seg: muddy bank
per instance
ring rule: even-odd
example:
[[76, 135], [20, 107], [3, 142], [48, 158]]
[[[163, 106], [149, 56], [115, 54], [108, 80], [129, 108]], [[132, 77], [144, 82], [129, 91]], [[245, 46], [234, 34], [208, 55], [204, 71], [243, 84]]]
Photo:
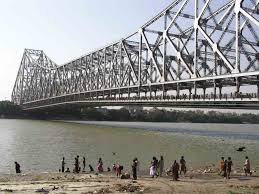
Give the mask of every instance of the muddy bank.
[[223, 179], [222, 177], [213, 172], [209, 173], [201, 173], [193, 172], [181, 177], [179, 181], [172, 181], [171, 177], [166, 176], [161, 178], [155, 178], [153, 179], [147, 176], [141, 176], [136, 182], [130, 179], [126, 180], [122, 180], [116, 177], [112, 173], [108, 173], [100, 175], [92, 174], [75, 174], [71, 173], [67, 174], [55, 173], [34, 173], [18, 175], [0, 175], [0, 193], [17, 193], [21, 194], [38, 193], [68, 194], [72, 193], [79, 194], [117, 193], [149, 193], [153, 194], [158, 193], [197, 193], [202, 194], [213, 193], [217, 194], [244, 193], [259, 193], [259, 177], [255, 175], [251, 177], [245, 177], [240, 174], [235, 174], [232, 179], [228, 180]]

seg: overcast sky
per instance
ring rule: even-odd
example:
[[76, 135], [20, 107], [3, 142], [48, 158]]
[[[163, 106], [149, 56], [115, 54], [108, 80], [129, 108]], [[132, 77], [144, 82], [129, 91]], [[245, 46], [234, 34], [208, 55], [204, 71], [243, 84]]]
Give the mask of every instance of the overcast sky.
[[0, 100], [10, 99], [12, 90], [23, 52], [25, 48], [44, 50], [47, 55], [58, 64], [62, 64], [74, 58], [76, 58], [93, 50], [124, 37], [136, 31], [141, 26], [172, 2], [172, 0], [72, 0], [0, 0]]

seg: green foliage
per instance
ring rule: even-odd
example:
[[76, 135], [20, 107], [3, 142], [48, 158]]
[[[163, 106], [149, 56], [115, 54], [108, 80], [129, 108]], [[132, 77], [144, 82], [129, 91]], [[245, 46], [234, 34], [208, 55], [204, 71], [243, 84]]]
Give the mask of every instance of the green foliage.
[[92, 107], [88, 108], [85, 108], [81, 110], [81, 115], [83, 119], [94, 120], [103, 120], [104, 116], [104, 114], [96, 109], [95, 108], [91, 108]]
[[21, 108], [17, 105], [16, 105], [9, 101], [0, 101], [0, 115], [5, 117], [19, 115], [21, 112]]
[[226, 113], [222, 113], [214, 111], [205, 112], [201, 111], [168, 111], [155, 108], [150, 110], [139, 110], [131, 112], [125, 108], [117, 110], [113, 109], [103, 109], [87, 108], [83, 113], [83, 119], [92, 120], [118, 121], [134, 121], [157, 122], [181, 122], [204, 123], [255, 123], [253, 124], [259, 123], [259, 115], [251, 114], [246, 114]]
[[7, 118], [22, 118], [45, 119], [55, 119], [86, 120], [109, 121], [133, 121], [156, 122], [180, 122], [203, 123], [244, 123], [259, 124], [259, 115], [251, 114], [224, 113], [213, 111], [206, 112], [200, 111], [168, 111], [164, 109], [160, 109], [154, 108], [150, 110], [144, 110], [140, 108], [134, 109], [128, 109], [124, 108], [118, 109], [92, 108], [94, 107], [69, 106], [63, 107], [53, 107], [50, 111], [49, 109], [43, 110], [37, 110], [32, 112], [22, 111], [21, 107], [18, 106], [9, 101], [0, 101], [0, 117]]

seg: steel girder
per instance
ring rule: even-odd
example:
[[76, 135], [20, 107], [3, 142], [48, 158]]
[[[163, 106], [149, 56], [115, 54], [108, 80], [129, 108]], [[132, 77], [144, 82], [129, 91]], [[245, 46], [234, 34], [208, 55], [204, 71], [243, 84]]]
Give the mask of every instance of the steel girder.
[[[211, 88], [215, 96], [217, 88], [221, 97], [223, 87], [236, 87], [233, 93], [238, 94], [241, 86], [247, 86], [250, 93], [259, 93], [259, 0], [253, 0], [175, 0], [167, 8], [144, 25], [136, 32], [125, 38], [90, 53], [60, 66], [58, 66], [46, 56], [43, 51], [25, 49], [12, 94], [12, 101], [28, 107], [35, 102], [45, 103], [49, 99], [60, 99], [64, 96], [71, 96], [84, 93], [82, 100], [97, 99], [114, 96], [121, 98], [126, 95], [130, 98], [134, 94], [139, 98], [144, 95], [160, 92], [164, 99], [171, 91], [175, 91], [178, 98], [182, 90], [188, 90], [190, 98], [196, 98], [198, 88], [203, 90], [204, 99], [206, 95], [206, 89]], [[253, 84], [257, 89], [248, 87]]]

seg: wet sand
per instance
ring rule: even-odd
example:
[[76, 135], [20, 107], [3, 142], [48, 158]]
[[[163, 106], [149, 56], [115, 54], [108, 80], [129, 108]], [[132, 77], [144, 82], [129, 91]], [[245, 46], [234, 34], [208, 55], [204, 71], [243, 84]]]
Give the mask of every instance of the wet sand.
[[180, 176], [179, 182], [172, 181], [172, 178], [167, 176], [160, 178], [155, 178], [153, 179], [147, 176], [142, 176], [136, 182], [130, 179], [126, 180], [122, 180], [118, 178], [112, 173], [106, 173], [97, 175], [87, 173], [83, 174], [63, 173], [35, 173], [16, 175], [0, 175], [0, 193], [17, 193], [21, 194], [40, 193], [67, 194], [73, 193], [74, 194], [88, 194], [111, 193], [148, 193], [152, 194], [163, 193], [192, 194], [190, 193], [209, 194], [230, 194], [239, 193], [237, 194], [259, 193], [259, 176], [245, 177], [240, 174], [236, 174], [229, 180], [224, 179], [215, 172], [209, 173], [189, 172], [186, 176]]

